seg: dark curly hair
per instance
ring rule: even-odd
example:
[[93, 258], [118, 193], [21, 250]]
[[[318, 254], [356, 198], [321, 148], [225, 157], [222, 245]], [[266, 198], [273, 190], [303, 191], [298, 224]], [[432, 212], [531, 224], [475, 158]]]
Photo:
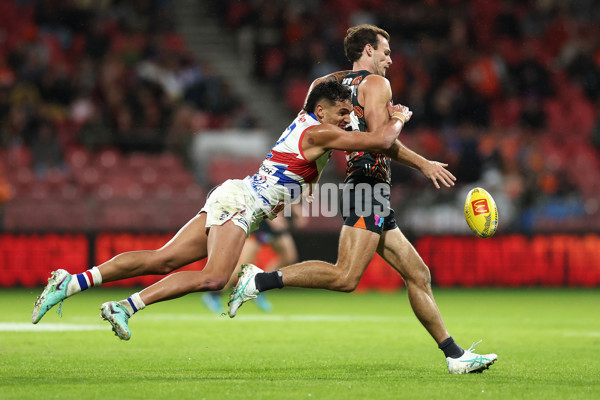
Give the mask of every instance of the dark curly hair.
[[378, 39], [377, 35], [383, 36], [386, 40], [390, 41], [390, 35], [384, 30], [374, 25], [362, 24], [348, 29], [344, 41], [344, 48], [345, 54], [349, 61], [353, 63], [358, 60], [361, 56], [365, 46], [369, 43], [375, 49], [377, 49], [378, 43]]
[[345, 101], [351, 99], [351, 90], [335, 80], [330, 80], [317, 84], [311, 91], [307, 99], [304, 109], [306, 112], [313, 113], [315, 110], [318, 103], [325, 101], [331, 105], [338, 101]]

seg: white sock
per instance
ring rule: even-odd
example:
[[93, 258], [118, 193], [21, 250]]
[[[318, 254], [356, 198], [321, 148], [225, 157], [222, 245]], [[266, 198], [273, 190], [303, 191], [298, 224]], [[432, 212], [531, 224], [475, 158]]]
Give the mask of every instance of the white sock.
[[137, 312], [141, 310], [146, 306], [142, 300], [140, 295], [139, 292], [133, 294], [129, 297], [126, 299], [120, 301], [119, 303], [123, 305], [128, 311], [130, 314], [130, 316]]
[[98, 268], [94, 266], [94, 267], [82, 273], [78, 274], [73, 274], [72, 278], [67, 287], [67, 297], [80, 292], [89, 288], [93, 286], [97, 286], [101, 285], [102, 281], [101, 273]]

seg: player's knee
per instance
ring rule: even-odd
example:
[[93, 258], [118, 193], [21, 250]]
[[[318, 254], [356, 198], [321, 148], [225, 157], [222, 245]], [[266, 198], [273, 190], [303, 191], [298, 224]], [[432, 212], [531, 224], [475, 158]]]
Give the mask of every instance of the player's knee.
[[345, 276], [339, 278], [336, 282], [334, 290], [341, 292], [349, 293], [355, 291], [360, 281], [360, 277], [358, 278], [353, 277], [349, 276]]
[[423, 265], [423, 270], [422, 268], [420, 275], [420, 282], [422, 285], [429, 286], [431, 285], [431, 274], [429, 268], [425, 265]]
[[227, 279], [222, 278], [218, 277], [208, 277], [202, 280], [199, 284], [198, 291], [218, 291], [223, 289], [227, 283]]
[[423, 263], [419, 268], [407, 277], [407, 284], [411, 284], [416, 285], [422, 287], [431, 287], [431, 274], [429, 268]]
[[160, 264], [162, 265], [157, 265], [153, 266], [151, 270], [151, 274], [160, 275], [166, 275], [170, 273], [175, 270], [171, 266], [164, 264]]
[[356, 284], [343, 284], [345, 285], [340, 285], [336, 290], [341, 292], [348, 293], [352, 292], [356, 289], [358, 285]]

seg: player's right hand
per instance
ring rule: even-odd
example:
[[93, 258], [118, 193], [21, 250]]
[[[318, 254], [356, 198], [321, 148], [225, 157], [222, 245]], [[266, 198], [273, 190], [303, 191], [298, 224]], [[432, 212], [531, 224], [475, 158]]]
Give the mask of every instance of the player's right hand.
[[445, 168], [449, 165], [448, 164], [435, 161], [430, 161], [428, 160], [421, 169], [422, 173], [429, 179], [433, 182], [434, 186], [438, 189], [440, 189], [440, 185], [438, 181], [448, 188], [455, 185], [456, 177], [449, 171]]

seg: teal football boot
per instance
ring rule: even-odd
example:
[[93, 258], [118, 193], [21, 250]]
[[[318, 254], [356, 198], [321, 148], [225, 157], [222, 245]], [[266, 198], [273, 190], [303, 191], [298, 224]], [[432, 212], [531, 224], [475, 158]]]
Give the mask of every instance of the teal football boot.
[[115, 301], [110, 301], [101, 305], [101, 317], [112, 325], [112, 329], [119, 338], [123, 340], [129, 340], [131, 337], [131, 333], [128, 324], [128, 319], [130, 318], [130, 314], [124, 305]]
[[[31, 320], [33, 324], [37, 324], [46, 313], [49, 310], [58, 303], [63, 301], [67, 296], [67, 287], [73, 276], [65, 270], [61, 269], [52, 272], [52, 276], [48, 279], [48, 283], [40, 296], [39, 295], [34, 305]], [[59, 305], [58, 313], [62, 316], [62, 307]]]

